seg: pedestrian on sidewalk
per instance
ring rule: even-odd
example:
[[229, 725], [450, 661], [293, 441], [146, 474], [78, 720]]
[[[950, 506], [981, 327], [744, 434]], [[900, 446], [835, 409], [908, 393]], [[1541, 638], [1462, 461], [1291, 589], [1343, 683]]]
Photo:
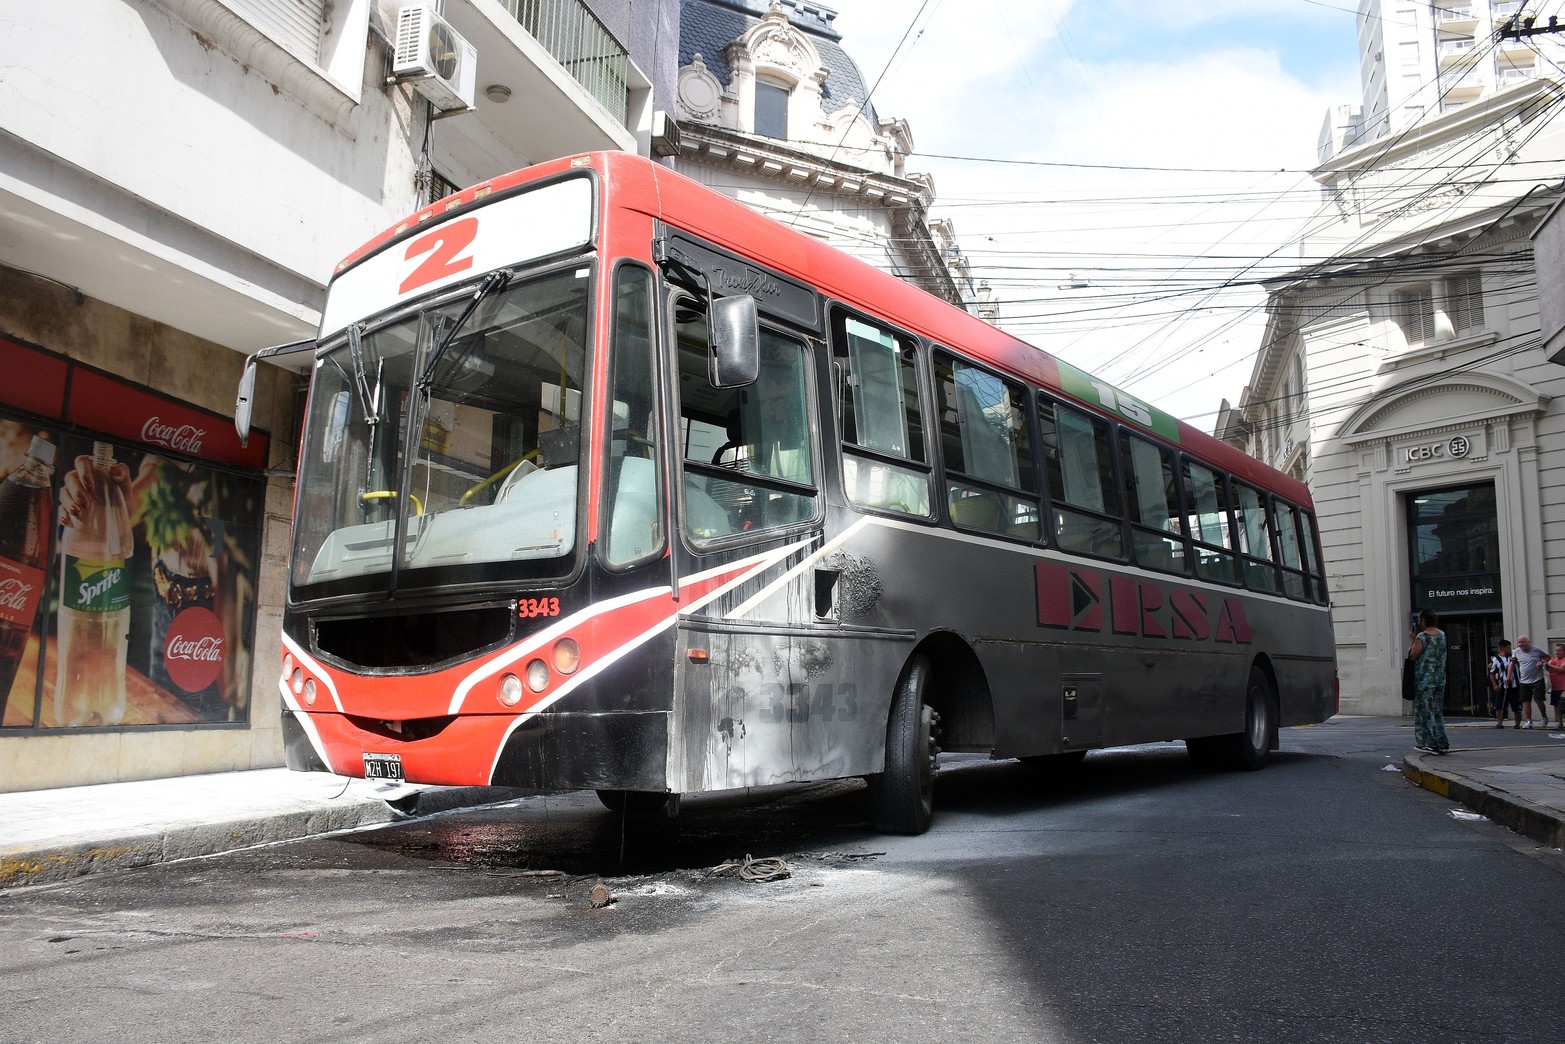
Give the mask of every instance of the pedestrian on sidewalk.
[[1550, 701], [1554, 710], [1557, 729], [1565, 730], [1565, 643], [1557, 643], [1554, 648], [1554, 653], [1546, 665], [1550, 681], [1551, 696]]
[[1450, 748], [1443, 717], [1446, 682], [1447, 641], [1445, 633], [1438, 626], [1438, 616], [1432, 609], [1420, 609], [1417, 618], [1418, 628], [1411, 633], [1408, 659], [1414, 662], [1416, 693], [1414, 701], [1414, 738], [1418, 749], [1437, 754], [1447, 754]]
[[1518, 635], [1515, 655], [1520, 703], [1526, 714], [1525, 724], [1520, 727], [1530, 729], [1534, 727], [1532, 712], [1533, 704], [1537, 705], [1540, 721], [1539, 727], [1546, 727], [1548, 722], [1548, 712], [1546, 700], [1547, 684], [1544, 666], [1548, 659], [1544, 651], [1533, 646], [1528, 635]]
[[1503, 728], [1507, 709], [1514, 708], [1518, 729], [1520, 725], [1520, 709], [1516, 684], [1516, 662], [1511, 653], [1511, 642], [1503, 637], [1498, 644], [1496, 653], [1491, 659], [1489, 666], [1489, 677], [1491, 689], [1491, 706], [1496, 718], [1496, 728]]

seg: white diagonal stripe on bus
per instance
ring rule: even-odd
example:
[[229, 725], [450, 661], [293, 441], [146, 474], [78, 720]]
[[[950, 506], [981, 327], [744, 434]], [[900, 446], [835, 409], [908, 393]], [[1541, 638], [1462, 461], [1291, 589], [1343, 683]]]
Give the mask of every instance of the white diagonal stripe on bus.
[[870, 517], [864, 517], [849, 527], [830, 542], [824, 545], [728, 614], [726, 619], [736, 619], [751, 611], [779, 588], [785, 585], [802, 572], [836, 549], [871, 521]]

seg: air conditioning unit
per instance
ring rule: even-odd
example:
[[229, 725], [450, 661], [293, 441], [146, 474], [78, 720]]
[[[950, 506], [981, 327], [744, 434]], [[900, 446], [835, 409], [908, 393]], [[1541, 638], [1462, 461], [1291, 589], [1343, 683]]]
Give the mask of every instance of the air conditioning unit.
[[429, 4], [412, 4], [400, 8], [398, 13], [392, 74], [395, 80], [409, 82], [440, 110], [473, 108], [476, 82], [476, 50]]

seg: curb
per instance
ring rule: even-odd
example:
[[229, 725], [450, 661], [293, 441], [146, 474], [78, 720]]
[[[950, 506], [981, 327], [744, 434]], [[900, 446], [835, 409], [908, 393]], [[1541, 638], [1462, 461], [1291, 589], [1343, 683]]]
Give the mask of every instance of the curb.
[[523, 791], [497, 787], [435, 787], [411, 793], [392, 804], [374, 797], [305, 810], [252, 815], [220, 822], [195, 823], [118, 837], [28, 850], [0, 851], [0, 891], [63, 881], [100, 872], [136, 868], [374, 826], [512, 799]]
[[1522, 798], [1505, 790], [1482, 783], [1453, 772], [1431, 770], [1422, 755], [1412, 754], [1404, 756], [1402, 769], [1404, 776], [1417, 786], [1458, 802], [1491, 820], [1543, 844], [1556, 849], [1565, 848], [1565, 814]]

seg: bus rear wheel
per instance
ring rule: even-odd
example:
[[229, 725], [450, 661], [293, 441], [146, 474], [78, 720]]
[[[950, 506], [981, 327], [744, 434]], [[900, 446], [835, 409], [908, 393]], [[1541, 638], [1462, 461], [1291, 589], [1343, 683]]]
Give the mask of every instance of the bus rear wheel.
[[1193, 762], [1202, 768], [1221, 767], [1251, 771], [1261, 769], [1269, 761], [1273, 736], [1277, 726], [1272, 688], [1264, 672], [1258, 667], [1252, 667], [1246, 687], [1244, 731], [1220, 736], [1186, 739], [1187, 750]]
[[930, 671], [928, 658], [919, 654], [908, 663], [894, 695], [888, 719], [884, 772], [868, 777], [871, 827], [881, 832], [916, 835], [927, 831], [932, 818], [934, 779], [939, 747], [939, 715], [923, 699]]

